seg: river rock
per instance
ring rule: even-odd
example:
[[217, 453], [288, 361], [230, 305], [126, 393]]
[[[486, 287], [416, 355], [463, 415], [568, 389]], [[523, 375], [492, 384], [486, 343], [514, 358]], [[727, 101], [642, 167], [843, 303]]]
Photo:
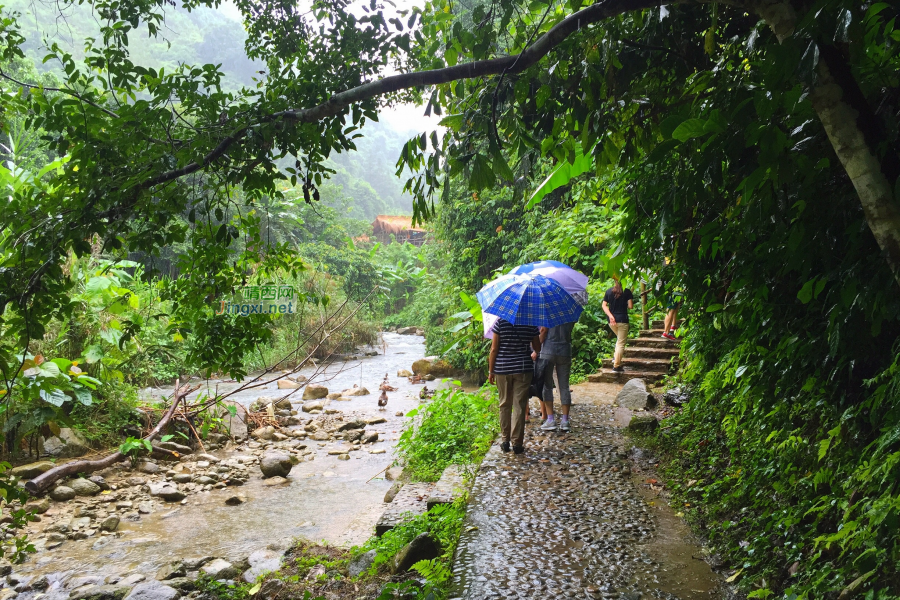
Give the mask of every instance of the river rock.
[[55, 467], [55, 463], [48, 461], [41, 461], [15, 467], [11, 470], [11, 474], [22, 479], [32, 479]]
[[184, 594], [194, 591], [197, 587], [196, 580], [186, 577], [180, 577], [168, 580], [164, 584], [175, 589]]
[[242, 575], [243, 580], [249, 583], [253, 583], [263, 574], [276, 571], [281, 567], [282, 558], [282, 554], [273, 550], [267, 549], [261, 549], [250, 554], [248, 558], [249, 567]]
[[161, 482], [157, 483], [150, 483], [149, 486], [151, 496], [157, 496], [169, 502], [178, 502], [184, 499], [186, 495], [178, 489], [176, 484], [169, 482]]
[[100, 529], [103, 531], [107, 531], [111, 532], [116, 531], [120, 522], [120, 518], [115, 515], [110, 515], [100, 523]]
[[356, 397], [360, 396], [369, 395], [370, 393], [368, 389], [364, 387], [353, 387], [342, 392], [342, 396]]
[[368, 444], [373, 443], [378, 441], [379, 437], [379, 433], [376, 431], [372, 431], [370, 432], [366, 432], [361, 436], [360, 441], [364, 444]]
[[391, 467], [385, 471], [385, 479], [391, 481], [395, 481], [400, 480], [403, 475], [403, 471], [402, 467]]
[[87, 453], [90, 449], [87, 441], [80, 433], [73, 429], [69, 428], [61, 428], [59, 435], [50, 437], [43, 440], [43, 452], [48, 455], [61, 458], [74, 457], [78, 457]]
[[181, 595], [179, 591], [172, 587], [158, 582], [147, 582], [138, 584], [130, 591], [125, 600], [174, 600]]
[[308, 384], [304, 390], [302, 398], [304, 400], [313, 400], [326, 398], [329, 392], [327, 387], [317, 384]]
[[277, 382], [277, 389], [299, 389], [302, 384], [297, 382], [285, 379], [279, 379]]
[[69, 600], [121, 600], [130, 590], [129, 586], [115, 585], [88, 585], [75, 590], [69, 595]]
[[418, 328], [414, 326], [407, 327], [402, 327], [397, 329], [397, 333], [401, 335], [417, 335]]
[[106, 491], [111, 489], [110, 486], [102, 476], [98, 475], [93, 475], [88, 478], [88, 480], [94, 483], [100, 487], [101, 491]]
[[348, 565], [348, 572], [351, 577], [357, 577], [362, 573], [369, 570], [374, 563], [377, 554], [377, 550], [370, 550], [352, 559]]
[[248, 438], [249, 433], [249, 429], [247, 425], [247, 409], [242, 405], [234, 401], [226, 400], [215, 406], [213, 410], [216, 415], [220, 420], [220, 425], [225, 431], [229, 435], [237, 441], [242, 441]]
[[71, 500], [76, 496], [75, 490], [70, 487], [63, 485], [59, 485], [50, 492], [50, 498], [59, 502]]
[[278, 452], [269, 452], [262, 457], [260, 461], [260, 468], [264, 478], [275, 477], [286, 477], [290, 472], [293, 465], [288, 455]]
[[616, 397], [616, 403], [621, 407], [628, 408], [632, 410], [640, 410], [645, 409], [653, 405], [653, 396], [647, 391], [645, 383], [642, 379], [631, 379], [625, 384]]
[[291, 482], [287, 478], [279, 476], [274, 477], [266, 478], [263, 483], [264, 486], [272, 487], [280, 485], [288, 484]]
[[315, 410], [321, 411], [325, 406], [325, 402], [321, 400], [316, 400], [305, 402], [302, 406], [302, 411], [307, 413], [311, 412]]
[[98, 494], [101, 490], [100, 486], [86, 479], [79, 478], [70, 481], [68, 486], [75, 491], [76, 495], [81, 496], [93, 496]]
[[144, 460], [137, 465], [137, 470], [144, 473], [149, 474], [155, 474], [160, 472], [160, 466], [154, 462]]
[[403, 484], [399, 482], [395, 482], [391, 487], [386, 493], [383, 499], [383, 503], [391, 503], [398, 493], [403, 486]]
[[384, 423], [387, 421], [386, 418], [382, 417], [378, 416], [380, 417], [369, 417], [364, 419], [364, 420], [368, 425], [372, 425]]
[[10, 588], [3, 588], [0, 592], [0, 600], [12, 600], [19, 595], [14, 589]]
[[50, 507], [50, 501], [46, 498], [44, 498], [27, 504], [25, 508], [35, 514], [45, 514]]
[[194, 450], [189, 446], [188, 446], [171, 441], [167, 441], [165, 442], [161, 442], [157, 445], [160, 447], [181, 454], [191, 454]]
[[290, 398], [284, 397], [277, 399], [274, 403], [274, 408], [278, 410], [286, 410], [290, 411], [292, 408], [292, 404]]
[[238, 573], [237, 569], [232, 564], [225, 560], [220, 558], [216, 558], [203, 566], [200, 570], [203, 574], [215, 580], [230, 579], [237, 577]]
[[156, 578], [157, 580], [162, 581], [173, 579], [179, 577], [185, 577], [187, 573], [187, 570], [182, 562], [175, 562], [163, 566], [157, 571]]
[[349, 421], [342, 424], [338, 427], [337, 431], [341, 432], [344, 431], [356, 429], [364, 429], [366, 425], [366, 421], [359, 419], [356, 419]]
[[402, 377], [406, 378], [414, 376], [412, 372], [406, 369], [402, 369], [397, 371], [397, 377]]
[[658, 420], [652, 415], [633, 415], [628, 425], [628, 429], [633, 431], [645, 433], [650, 433], [657, 429], [659, 426]]
[[203, 453], [198, 455], [197, 456], [198, 461], [206, 461], [212, 464], [218, 464], [222, 460], [213, 455], [207, 453]]
[[393, 573], [403, 573], [407, 571], [416, 563], [422, 560], [431, 560], [440, 556], [440, 548], [434, 539], [427, 533], [421, 533], [403, 548], [398, 553], [394, 559], [393, 568]]
[[272, 426], [264, 426], [266, 427], [261, 427], [253, 431], [252, 436], [255, 438], [263, 440], [270, 440], [274, 439], [275, 432], [275, 428]]
[[243, 495], [237, 494], [239, 495], [234, 495], [229, 497], [225, 500], [225, 504], [229, 506], [234, 506], [242, 504], [247, 501], [247, 497]]

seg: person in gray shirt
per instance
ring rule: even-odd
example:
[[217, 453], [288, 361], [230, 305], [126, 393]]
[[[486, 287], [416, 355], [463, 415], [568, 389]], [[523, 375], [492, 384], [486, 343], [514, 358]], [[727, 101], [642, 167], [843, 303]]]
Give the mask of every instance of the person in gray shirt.
[[[546, 421], [540, 426], [542, 430], [554, 430], [558, 426], [561, 431], [569, 431], [570, 427], [569, 414], [571, 403], [571, 395], [569, 384], [571, 365], [572, 344], [571, 342], [574, 323], [567, 323], [549, 329], [541, 326], [541, 345], [540, 358], [545, 361], [543, 402], [547, 417]], [[561, 403], [561, 410], [562, 414], [557, 424], [553, 409], [554, 394], [554, 371]]]

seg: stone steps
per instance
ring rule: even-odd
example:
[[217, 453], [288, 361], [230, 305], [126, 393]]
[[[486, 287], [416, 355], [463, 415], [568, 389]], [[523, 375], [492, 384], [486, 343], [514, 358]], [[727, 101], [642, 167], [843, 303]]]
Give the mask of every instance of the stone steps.
[[680, 351], [676, 344], [671, 347], [661, 348], [627, 347], [626, 354], [626, 359], [634, 358], [647, 359], [664, 359], [668, 360], [672, 358], [678, 358]]
[[630, 338], [628, 341], [628, 347], [664, 348], [677, 348], [679, 343], [678, 341], [673, 341], [660, 337], [640, 337], [636, 338]]
[[623, 365], [625, 370], [619, 373], [612, 371], [613, 358], [603, 359], [601, 369], [596, 373], [588, 376], [588, 381], [596, 383], [625, 383], [632, 379], [642, 379], [648, 386], [660, 383], [669, 373], [675, 371], [680, 350], [680, 341], [673, 341], [662, 337], [664, 322], [660, 320], [653, 320], [649, 330], [641, 330], [638, 338], [628, 338]]
[[[632, 356], [627, 349], [624, 361], [626, 368], [630, 367], [643, 372], [649, 372], [668, 373], [672, 368], [672, 361], [668, 359], [646, 358], [640, 358]], [[613, 366], [613, 358], [608, 358], [602, 360], [602, 367], [611, 369]]]
[[588, 381], [594, 383], [619, 383], [623, 384], [632, 379], [640, 379], [644, 380], [646, 384], [655, 384], [660, 382], [665, 378], [666, 373], [635, 370], [629, 370], [626, 365], [624, 372], [619, 373], [615, 372], [610, 369], [602, 369], [596, 373], [587, 376]]

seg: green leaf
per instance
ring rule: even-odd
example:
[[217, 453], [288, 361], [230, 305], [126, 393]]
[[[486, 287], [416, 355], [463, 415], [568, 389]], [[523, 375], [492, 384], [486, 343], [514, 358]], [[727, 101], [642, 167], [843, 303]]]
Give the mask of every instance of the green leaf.
[[816, 283], [816, 278], [813, 278], [805, 283], [797, 294], [797, 298], [804, 304], [808, 303], [812, 300], [814, 292], [814, 287]]
[[542, 85], [538, 90], [535, 96], [535, 100], [537, 108], [542, 108], [545, 103], [551, 94], [551, 88], [547, 85]]
[[97, 344], [92, 344], [85, 349], [84, 354], [85, 361], [89, 364], [95, 363], [101, 360], [104, 356], [104, 352], [101, 346]]
[[55, 358], [50, 361], [55, 364], [61, 371], [65, 371], [72, 365], [72, 361], [70, 361], [64, 358]]
[[58, 389], [48, 390], [41, 389], [39, 392], [40, 397], [46, 402], [59, 408], [64, 403], [70, 399], [65, 393]]
[[706, 308], [706, 312], [709, 313], [717, 312], [722, 310], [724, 305], [720, 304], [712, 304]]
[[702, 119], [691, 118], [681, 123], [672, 133], [672, 138], [684, 142], [690, 139], [704, 135], [707, 133], [706, 127], [707, 121]]
[[570, 164], [568, 161], [561, 162], [551, 173], [535, 190], [529, 199], [526, 205], [526, 209], [531, 209], [541, 201], [546, 195], [567, 184], [575, 178], [591, 170], [593, 165], [593, 158], [590, 152], [583, 154], [579, 148], [576, 152], [575, 162]]
[[83, 405], [88, 406], [92, 405], [92, 396], [91, 392], [87, 389], [83, 388], [77, 388], [73, 390], [73, 392], [76, 400]]

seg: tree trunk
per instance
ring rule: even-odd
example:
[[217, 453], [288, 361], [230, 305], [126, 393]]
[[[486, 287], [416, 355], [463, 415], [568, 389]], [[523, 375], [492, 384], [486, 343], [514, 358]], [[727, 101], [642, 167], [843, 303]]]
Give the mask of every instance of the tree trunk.
[[[867, 223], [887, 262], [896, 281], [900, 286], [900, 205], [894, 197], [893, 189], [900, 174], [900, 158], [883, 136], [877, 117], [870, 107], [847, 62], [835, 46], [819, 44], [820, 58], [817, 68], [817, 80], [811, 91], [810, 100], [837, 155], [857, 192]], [[788, 0], [759, 0], [753, 4], [754, 11], [762, 17], [781, 41], [793, 34], [797, 20], [796, 12]], [[879, 159], [879, 146], [884, 150], [884, 157]]]
[[[33, 495], [44, 492], [55, 482], [61, 478], [79, 473], [90, 473], [108, 467], [126, 458], [124, 454], [116, 452], [101, 459], [90, 461], [73, 461], [53, 468], [25, 484], [26, 491]], [[177, 380], [173, 394], [173, 402], [157, 424], [144, 439], [153, 440], [168, 424], [175, 412], [180, 402], [188, 395], [200, 387], [182, 388]], [[167, 454], [171, 453], [174, 458], [177, 454], [154, 446], [155, 451]]]

